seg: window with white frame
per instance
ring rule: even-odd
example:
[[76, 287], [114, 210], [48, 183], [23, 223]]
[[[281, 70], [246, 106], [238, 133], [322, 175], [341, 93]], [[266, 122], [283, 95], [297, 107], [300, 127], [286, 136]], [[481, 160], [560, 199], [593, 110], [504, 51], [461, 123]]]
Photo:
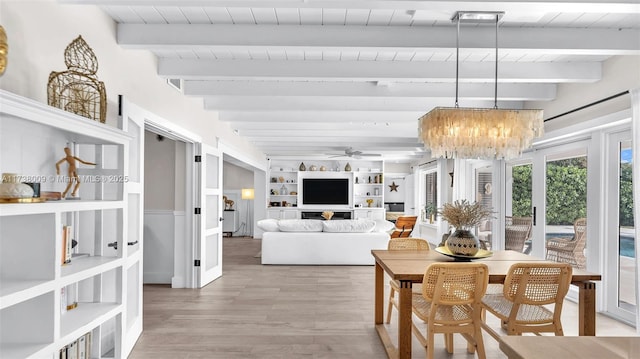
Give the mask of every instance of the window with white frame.
[[433, 215], [435, 218], [435, 212], [437, 208], [438, 200], [438, 179], [437, 172], [435, 169], [426, 173], [424, 178], [425, 188], [424, 207], [426, 218], [429, 219]]

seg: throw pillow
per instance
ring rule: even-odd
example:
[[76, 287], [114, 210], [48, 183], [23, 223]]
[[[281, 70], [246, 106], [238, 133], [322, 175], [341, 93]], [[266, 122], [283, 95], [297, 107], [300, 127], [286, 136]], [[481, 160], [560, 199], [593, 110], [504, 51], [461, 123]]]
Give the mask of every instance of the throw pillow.
[[266, 232], [279, 232], [278, 221], [277, 219], [262, 219], [257, 222], [257, 226], [261, 229]]
[[375, 220], [375, 227], [374, 231], [377, 232], [390, 232], [394, 230], [396, 225], [392, 222], [385, 220]]
[[376, 227], [376, 222], [372, 220], [366, 219], [359, 219], [357, 220], [337, 220], [323, 221], [322, 224], [323, 228], [323, 232], [342, 233], [367, 233], [372, 231]]
[[322, 232], [322, 221], [318, 220], [304, 219], [283, 219], [278, 221], [278, 226], [280, 231], [285, 232]]

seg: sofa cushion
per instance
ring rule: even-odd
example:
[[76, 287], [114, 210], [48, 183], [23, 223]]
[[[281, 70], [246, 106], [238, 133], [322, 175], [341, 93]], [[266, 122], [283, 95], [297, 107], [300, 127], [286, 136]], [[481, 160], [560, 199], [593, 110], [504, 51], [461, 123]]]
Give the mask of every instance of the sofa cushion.
[[278, 221], [278, 226], [280, 231], [285, 232], [321, 232], [323, 229], [321, 220], [303, 219], [282, 219]]
[[390, 232], [394, 230], [395, 229], [395, 225], [394, 223], [387, 220], [375, 220], [376, 225], [375, 226], [374, 231], [377, 232]]
[[376, 222], [372, 220], [366, 219], [358, 219], [356, 220], [331, 220], [322, 222], [323, 232], [342, 233], [367, 233], [372, 231], [376, 227]]
[[279, 230], [278, 221], [277, 219], [273, 219], [267, 218], [269, 219], [264, 219], [260, 220], [257, 222], [257, 226], [261, 229], [266, 232], [278, 232]]

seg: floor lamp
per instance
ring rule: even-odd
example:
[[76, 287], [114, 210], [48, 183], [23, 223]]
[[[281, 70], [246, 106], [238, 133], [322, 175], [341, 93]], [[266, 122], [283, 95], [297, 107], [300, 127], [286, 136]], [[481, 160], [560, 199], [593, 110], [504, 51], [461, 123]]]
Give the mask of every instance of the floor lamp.
[[[244, 188], [242, 189], [241, 190], [241, 199], [251, 201], [249, 200], [253, 200], [255, 196], [255, 192], [253, 188]], [[246, 217], [245, 234], [246, 236], [246, 232], [248, 229], [249, 223], [251, 223], [251, 237], [253, 234], [253, 226], [252, 222], [249, 217], [249, 205], [250, 201], [246, 205]]]

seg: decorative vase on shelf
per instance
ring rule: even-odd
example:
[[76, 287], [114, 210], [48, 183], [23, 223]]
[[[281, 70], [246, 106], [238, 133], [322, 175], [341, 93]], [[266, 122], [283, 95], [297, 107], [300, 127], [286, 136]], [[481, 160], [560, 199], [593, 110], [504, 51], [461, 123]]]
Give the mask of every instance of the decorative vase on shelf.
[[461, 229], [457, 229], [452, 233], [450, 234], [445, 243], [450, 252], [456, 255], [471, 256], [475, 255], [479, 251], [480, 247], [480, 242], [472, 232], [467, 229], [463, 228]]
[[352, 169], [349, 163], [348, 162], [345, 166], [345, 169], [343, 169], [347, 172], [350, 172]]
[[282, 185], [280, 192], [281, 195], [287, 195], [288, 193], [288, 191], [285, 185]]
[[317, 166], [315, 165], [311, 165], [310, 167], [310, 171], [315, 171], [317, 170]]
[[306, 171], [306, 167], [302, 161], [299, 167], [299, 171]]

